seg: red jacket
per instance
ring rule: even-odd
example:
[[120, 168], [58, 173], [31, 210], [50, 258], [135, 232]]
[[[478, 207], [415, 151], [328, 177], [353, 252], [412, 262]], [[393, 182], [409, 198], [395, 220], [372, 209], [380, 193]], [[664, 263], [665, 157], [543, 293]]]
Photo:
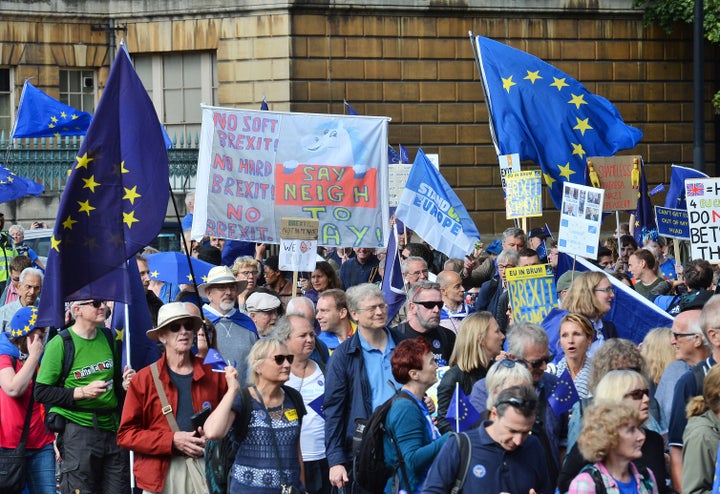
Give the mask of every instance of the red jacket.
[[[133, 378], [127, 392], [117, 437], [118, 446], [135, 451], [134, 472], [138, 487], [153, 492], [159, 492], [163, 490], [170, 459], [173, 452], [173, 438], [174, 434], [162, 412], [162, 407], [149, 366], [140, 370]], [[194, 369], [191, 390], [194, 411], [199, 411], [206, 400], [215, 408], [227, 390], [225, 374], [211, 371], [209, 366], [203, 365], [201, 359], [194, 357], [193, 362]], [[158, 361], [159, 376], [173, 410], [177, 408], [178, 393], [168, 374], [165, 354]]]

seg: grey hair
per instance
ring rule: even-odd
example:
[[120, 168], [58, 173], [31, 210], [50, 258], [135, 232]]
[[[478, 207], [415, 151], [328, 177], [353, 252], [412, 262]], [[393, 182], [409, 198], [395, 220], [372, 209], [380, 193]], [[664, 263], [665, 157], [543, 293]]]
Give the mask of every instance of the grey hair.
[[416, 297], [418, 296], [421, 291], [430, 290], [435, 290], [440, 291], [440, 284], [436, 282], [432, 282], [428, 280], [421, 279], [412, 285], [409, 292], [410, 296], [407, 302], [415, 302]]
[[287, 341], [291, 337], [293, 328], [292, 319], [298, 318], [308, 322], [302, 314], [294, 313], [292, 314], [287, 314], [279, 318], [276, 322], [269, 336], [277, 339], [283, 342]]
[[522, 238], [524, 243], [526, 243], [526, 239], [525, 232], [520, 228], [515, 227], [511, 227], [502, 232], [502, 239], [501, 241], [504, 246], [506, 240], [510, 237]]
[[346, 292], [347, 304], [348, 310], [356, 312], [360, 309], [361, 302], [372, 297], [378, 297], [383, 298], [383, 293], [380, 287], [371, 283], [363, 283], [350, 287]]
[[13, 231], [19, 231], [20, 233], [24, 233], [24, 229], [21, 225], [17, 224], [13, 224], [15, 225], [10, 226], [7, 233], [12, 234]]
[[417, 256], [410, 256], [401, 262], [401, 271], [403, 275], [404, 275], [408, 273], [409, 267], [410, 262], [420, 262], [425, 266], [423, 267], [427, 268], [427, 262], [421, 257]]
[[519, 251], [512, 249], [505, 249], [498, 255], [497, 260], [498, 264], [504, 263], [510, 260], [517, 264], [518, 264], [519, 260]]
[[707, 335], [707, 331], [712, 328], [720, 328], [720, 295], [714, 295], [704, 305], [699, 318], [698, 323], [703, 332]]
[[44, 273], [39, 269], [31, 267], [28, 267], [23, 270], [20, 275], [19, 280], [19, 281], [21, 285], [24, 281], [25, 277], [28, 275], [35, 275], [40, 277], [41, 284], [43, 282], [44, 278]]
[[292, 298], [287, 304], [286, 309], [286, 315], [295, 315], [305, 317], [305, 314], [299, 306], [304, 305], [307, 310], [308, 308], [314, 317], [315, 311], [315, 307], [313, 303], [309, 298], [304, 296]]
[[195, 197], [195, 192], [193, 191], [189, 191], [185, 196], [184, 200], [186, 207], [189, 207], [189, 204], [194, 201]]
[[521, 323], [515, 325], [507, 335], [507, 344], [508, 352], [516, 358], [524, 359], [526, 348], [531, 345], [540, 345], [548, 348], [548, 337], [546, 332], [540, 325], [527, 323]]

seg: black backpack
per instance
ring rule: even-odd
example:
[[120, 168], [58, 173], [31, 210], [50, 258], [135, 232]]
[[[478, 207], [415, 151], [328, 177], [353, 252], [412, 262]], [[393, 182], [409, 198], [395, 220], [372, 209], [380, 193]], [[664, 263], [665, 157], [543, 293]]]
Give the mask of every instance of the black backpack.
[[[205, 448], [205, 475], [210, 494], [226, 494], [228, 490], [230, 473], [240, 444], [247, 435], [252, 409], [252, 400], [248, 387], [242, 387], [241, 391], [242, 399], [242, 407], [227, 435], [222, 440], [207, 440]], [[296, 408], [300, 427], [302, 427], [303, 416], [307, 413], [302, 396], [297, 390], [288, 386], [282, 385], [283, 390], [290, 398]]]
[[[595, 485], [595, 494], [607, 494], [607, 490], [604, 483], [601, 472], [592, 464], [587, 464], [582, 469], [580, 473], [586, 472], [590, 474]], [[638, 470], [641, 476], [641, 482], [648, 491], [652, 492], [654, 486], [651, 477], [646, 467], [637, 466]]]
[[[403, 456], [394, 437], [385, 427], [385, 420], [395, 400], [402, 398], [412, 400], [407, 393], [399, 392], [379, 406], [375, 410], [368, 419], [355, 419], [355, 431], [353, 440], [354, 472], [354, 479], [360, 487], [372, 493], [383, 492], [388, 479], [400, 471], [400, 488], [412, 493], [410, 489]], [[395, 448], [398, 460], [394, 466], [388, 467], [385, 463], [384, 438], [387, 434]]]

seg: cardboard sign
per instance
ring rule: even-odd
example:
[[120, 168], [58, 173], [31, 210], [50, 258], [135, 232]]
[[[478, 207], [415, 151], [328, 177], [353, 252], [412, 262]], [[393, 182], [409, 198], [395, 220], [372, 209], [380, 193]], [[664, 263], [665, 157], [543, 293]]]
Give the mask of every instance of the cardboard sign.
[[559, 233], [558, 238], [558, 250], [567, 254], [593, 259], [597, 259], [597, 255], [602, 218], [604, 190], [575, 184], [564, 182]]
[[506, 278], [508, 286], [510, 303], [512, 308], [514, 321], [528, 323], [541, 324], [547, 315], [553, 308], [558, 306], [558, 301], [555, 281], [552, 269], [549, 264], [509, 268], [506, 271]]
[[501, 181], [503, 189], [504, 194], [506, 194], [506, 177], [508, 174], [521, 171], [520, 166], [520, 159], [518, 153], [513, 153], [515, 154], [503, 155], [498, 156]]
[[604, 211], [623, 211], [634, 210], [637, 205], [637, 197], [639, 182], [634, 188], [632, 182], [632, 172], [635, 158], [641, 164], [643, 159], [639, 156], [590, 157], [586, 159], [592, 163], [594, 168], [598, 175], [601, 188], [605, 191], [604, 200]]
[[690, 234], [687, 210], [675, 209], [655, 206], [655, 210], [658, 229], [659, 234], [666, 237], [690, 240]]
[[707, 179], [685, 179], [685, 191], [689, 224], [689, 233], [692, 259], [704, 259], [713, 264], [720, 263], [720, 179], [716, 178]]
[[508, 174], [506, 178], [506, 215], [507, 219], [512, 219], [528, 217], [537, 217], [542, 216], [542, 189], [541, 176], [538, 171], [522, 171]]
[[396, 207], [408, 180], [412, 164], [392, 164], [388, 166], [389, 170], [388, 185], [388, 199], [390, 207]]
[[281, 234], [279, 254], [279, 269], [285, 271], [313, 271], [316, 265], [319, 228], [319, 224], [318, 220], [302, 218], [281, 218]]

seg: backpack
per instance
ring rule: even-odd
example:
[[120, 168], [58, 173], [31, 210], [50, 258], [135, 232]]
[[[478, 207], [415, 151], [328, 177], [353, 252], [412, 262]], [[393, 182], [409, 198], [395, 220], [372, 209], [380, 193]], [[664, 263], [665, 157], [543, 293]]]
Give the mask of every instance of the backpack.
[[451, 432], [451, 435], [454, 436], [458, 443], [460, 458], [460, 467], [455, 481], [448, 494], [459, 494], [462, 490], [471, 462], [471, 444], [469, 436], [465, 432], [459, 433]]
[[[393, 435], [386, 429], [385, 422], [387, 415], [396, 399], [413, 399], [406, 393], [397, 391], [394, 396], [376, 408], [368, 419], [355, 419], [355, 431], [353, 441], [353, 462], [354, 478], [360, 487], [372, 493], [383, 492], [388, 479], [400, 471], [401, 488], [408, 492], [412, 492], [409, 485], [403, 456]], [[387, 433], [395, 449], [398, 460], [394, 466], [390, 467], [385, 464], [384, 438]]]
[[[207, 485], [209, 489], [209, 494], [227, 494], [229, 485], [229, 476], [240, 444], [247, 435], [252, 409], [252, 400], [248, 387], [242, 387], [241, 391], [242, 401], [240, 413], [236, 415], [235, 419], [228, 433], [222, 440], [206, 440], [204, 459], [205, 463], [205, 476]], [[298, 413], [299, 426], [302, 427], [302, 418], [307, 413], [302, 396], [298, 391], [291, 387], [282, 385], [283, 390], [290, 398]]]
[[[607, 494], [607, 490], [600, 471], [594, 464], [586, 464], [579, 473], [586, 472], [590, 474], [593, 480], [595, 487], [595, 494]], [[651, 477], [646, 467], [642, 466], [636, 466], [641, 476], [641, 482], [643, 486], [647, 491], [652, 492], [654, 485]]]

